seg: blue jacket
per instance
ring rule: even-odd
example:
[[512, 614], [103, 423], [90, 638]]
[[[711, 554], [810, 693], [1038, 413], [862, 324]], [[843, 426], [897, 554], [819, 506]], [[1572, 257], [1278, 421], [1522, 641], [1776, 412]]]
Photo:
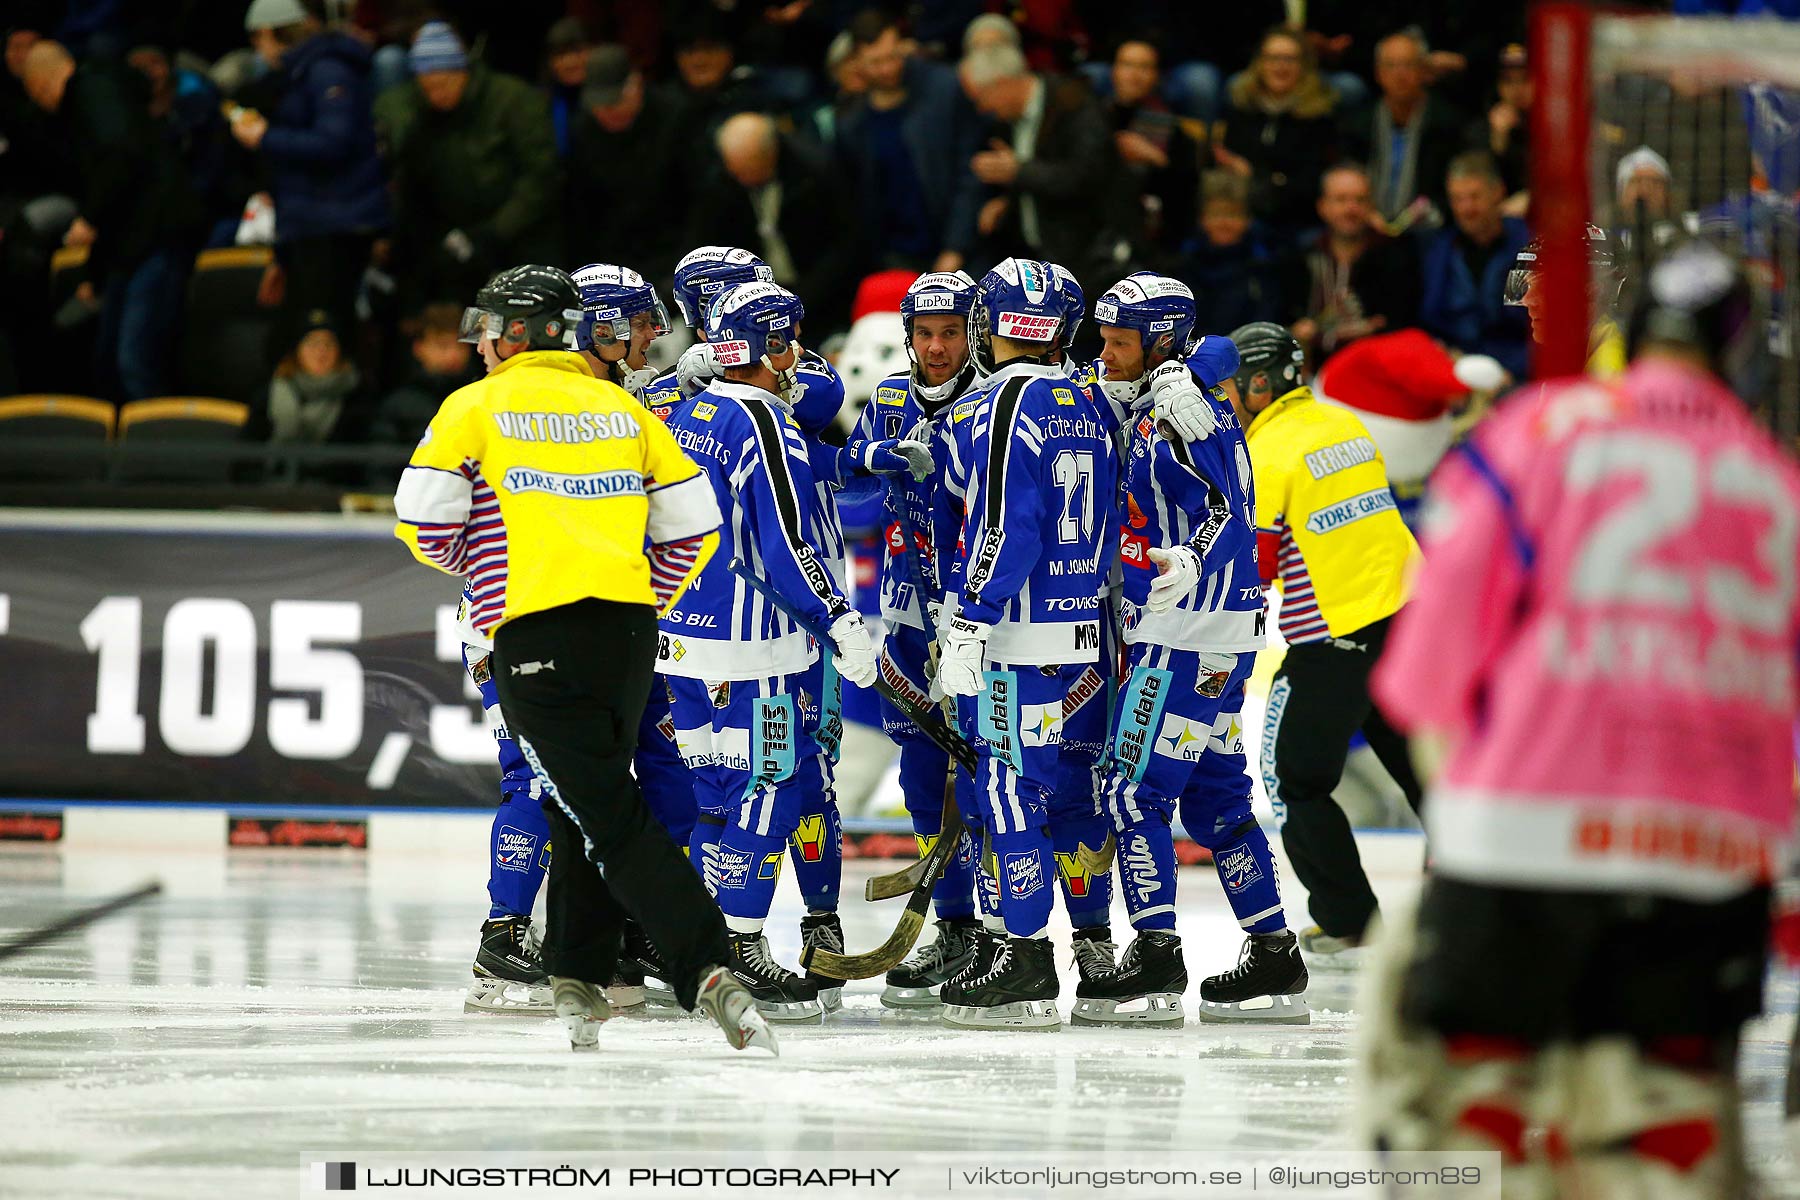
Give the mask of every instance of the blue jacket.
[[[901, 133], [928, 208], [927, 221], [939, 238], [938, 249], [971, 250], [976, 240], [976, 220], [985, 190], [967, 166], [973, 154], [982, 148], [981, 136], [986, 126], [964, 97], [955, 70], [942, 64], [915, 58], [907, 63], [904, 80], [909, 96], [902, 110]], [[868, 112], [865, 102], [844, 115], [837, 126], [837, 150], [863, 202], [861, 226], [872, 231], [881, 229], [879, 169], [866, 128]]]
[[279, 244], [334, 233], [374, 232], [392, 224], [385, 175], [377, 150], [371, 108], [370, 51], [349, 35], [329, 32], [314, 36], [286, 52], [282, 66], [284, 85], [261, 146], [270, 170]]
[[1517, 380], [1528, 377], [1529, 324], [1523, 308], [1504, 306], [1503, 289], [1517, 252], [1530, 240], [1530, 232], [1523, 220], [1503, 218], [1503, 231], [1479, 280], [1473, 278], [1458, 245], [1458, 230], [1450, 225], [1430, 237], [1421, 259], [1420, 325], [1437, 338], [1463, 352], [1487, 354], [1498, 360]]

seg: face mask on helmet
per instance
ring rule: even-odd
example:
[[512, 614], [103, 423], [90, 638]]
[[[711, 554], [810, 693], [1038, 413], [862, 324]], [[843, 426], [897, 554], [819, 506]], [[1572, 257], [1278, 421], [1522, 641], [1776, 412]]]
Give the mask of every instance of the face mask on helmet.
[[465, 343], [477, 344], [483, 340], [500, 339], [507, 322], [499, 313], [481, 307], [471, 306], [464, 309], [459, 328], [458, 340]]

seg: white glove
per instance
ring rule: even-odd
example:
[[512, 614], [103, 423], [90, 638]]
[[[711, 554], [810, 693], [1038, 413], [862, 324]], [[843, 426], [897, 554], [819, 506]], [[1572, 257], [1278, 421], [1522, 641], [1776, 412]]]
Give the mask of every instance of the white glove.
[[710, 343], [699, 342], [685, 350], [677, 361], [676, 371], [680, 388], [684, 395], [691, 397], [704, 390], [707, 385], [723, 374]]
[[833, 657], [837, 672], [843, 678], [859, 686], [869, 686], [877, 676], [877, 651], [865, 622], [859, 613], [853, 610], [838, 617], [831, 626], [829, 632], [834, 645]]
[[938, 668], [932, 689], [941, 696], [977, 696], [983, 688], [983, 664], [986, 654], [986, 644], [992, 625], [970, 621], [957, 614], [948, 621], [941, 641]]
[[1194, 550], [1184, 544], [1168, 548], [1150, 548], [1147, 555], [1159, 572], [1152, 582], [1144, 607], [1150, 612], [1159, 614], [1171, 610], [1195, 588], [1200, 574], [1200, 559]]
[[931, 473], [934, 463], [929, 447], [923, 442], [906, 439], [882, 439], [867, 441], [853, 441], [845, 447], [846, 454], [856, 466], [869, 473], [885, 474], [910, 473], [916, 482], [923, 482]]
[[1150, 376], [1150, 388], [1155, 400], [1155, 415], [1159, 424], [1166, 422], [1183, 441], [1198, 441], [1210, 436], [1216, 430], [1218, 422], [1212, 401], [1203, 390], [1198, 387], [1184, 362], [1174, 361], [1160, 365]]

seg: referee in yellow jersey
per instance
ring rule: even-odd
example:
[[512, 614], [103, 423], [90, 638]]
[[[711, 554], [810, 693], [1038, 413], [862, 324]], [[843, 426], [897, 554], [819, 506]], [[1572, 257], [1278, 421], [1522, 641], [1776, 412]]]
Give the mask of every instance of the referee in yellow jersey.
[[1260, 575], [1281, 589], [1279, 628], [1289, 648], [1267, 699], [1260, 757], [1263, 776], [1293, 871], [1308, 891], [1313, 925], [1299, 933], [1301, 947], [1314, 954], [1333, 954], [1358, 946], [1377, 907], [1346, 815], [1333, 799], [1353, 736], [1359, 729], [1416, 811], [1422, 796], [1404, 737], [1390, 726], [1369, 697], [1368, 678], [1383, 648], [1391, 616], [1404, 604], [1407, 568], [1420, 551], [1400, 516], [1378, 448], [1356, 416], [1346, 408], [1320, 403], [1301, 381], [1303, 350], [1287, 328], [1259, 321], [1230, 334], [1240, 353], [1240, 371], [1227, 385], [1245, 428], [1254, 481]]
[[598, 380], [573, 344], [580, 299], [571, 278], [556, 268], [523, 265], [493, 277], [463, 316], [463, 339], [475, 342], [490, 373], [447, 397], [418, 444], [396, 492], [397, 535], [423, 563], [470, 581], [473, 624], [494, 640], [494, 677], [503, 716], [534, 771], [544, 780], [552, 841], [544, 963], [574, 1048], [591, 1048], [610, 1011], [601, 987], [614, 976], [624, 917], [635, 917], [662, 953], [679, 1003], [706, 1010], [736, 1047], [776, 1045], [747, 992], [729, 970], [724, 921], [698, 876], [650, 812], [630, 769], [640, 718], [654, 678], [658, 612], [671, 606], [713, 551], [720, 514], [705, 477], [655, 417], [614, 383]]

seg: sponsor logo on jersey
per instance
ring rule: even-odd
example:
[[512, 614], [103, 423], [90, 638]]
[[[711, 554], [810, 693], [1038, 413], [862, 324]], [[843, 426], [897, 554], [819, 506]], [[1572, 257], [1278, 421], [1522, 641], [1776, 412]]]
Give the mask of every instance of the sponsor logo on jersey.
[[1100, 647], [1100, 633], [1098, 621], [1080, 622], [1074, 625], [1074, 647], [1077, 652], [1098, 651]]
[[1134, 496], [1127, 495], [1127, 510], [1130, 527], [1134, 529], [1144, 529], [1148, 524], [1148, 518], [1139, 505]]
[[972, 401], [957, 405], [952, 411], [951, 424], [959, 423], [972, 416], [976, 410], [976, 404]]
[[644, 494], [644, 480], [640, 471], [621, 470], [584, 474], [562, 474], [515, 466], [507, 469], [501, 481], [502, 489], [516, 494], [539, 492], [575, 499], [609, 498]]
[[1312, 513], [1306, 520], [1306, 529], [1315, 534], [1323, 534], [1331, 532], [1370, 516], [1398, 509], [1390, 488], [1383, 487], [1353, 496]]
[[801, 819], [791, 837], [794, 848], [804, 863], [819, 863], [824, 859], [827, 828], [825, 818], [822, 814], [812, 814]]
[[906, 391], [902, 388], [890, 386], [877, 387], [875, 394], [875, 401], [878, 406], [903, 407], [906, 401]]
[[928, 692], [909, 679], [884, 649], [878, 664], [881, 678], [908, 700], [921, 707], [929, 706]]
[[752, 718], [755, 741], [756, 778], [751, 781], [751, 788], [777, 783], [788, 778], [795, 768], [795, 721], [793, 696], [781, 695], [773, 697], [756, 699]]
[[1024, 899], [1034, 894], [1044, 886], [1044, 873], [1041, 853], [1035, 850], [1025, 853], [1001, 855], [1001, 865], [1006, 885], [1011, 896], [1016, 899]]
[[1225, 755], [1240, 755], [1244, 753], [1241, 713], [1222, 714], [1215, 720], [1209, 742], [1209, 749]]
[[708, 691], [714, 708], [721, 710], [729, 707], [731, 695], [731, 681], [721, 681], [716, 684], [708, 685]]
[[1361, 436], [1327, 446], [1305, 455], [1303, 461], [1314, 480], [1321, 480], [1335, 473], [1374, 461], [1380, 453], [1372, 439], [1366, 436]]
[[1057, 404], [1064, 406], [1074, 406], [1075, 402], [1072, 390], [1067, 388], [1053, 387], [1052, 394]]
[[1128, 777], [1134, 780], [1141, 779], [1147, 764], [1147, 751], [1153, 726], [1165, 703], [1172, 679], [1172, 673], [1163, 669], [1139, 667], [1133, 671], [1121, 708], [1119, 730], [1114, 740], [1113, 757]]
[[1022, 705], [1020, 709], [1020, 742], [1025, 747], [1041, 747], [1060, 743], [1064, 717], [1062, 703], [1038, 705]]
[[533, 834], [508, 825], [502, 825], [498, 833], [495, 849], [495, 865], [500, 869], [523, 873], [528, 871], [536, 854], [538, 838]]
[[1097, 668], [1089, 666], [1071, 685], [1062, 702], [1062, 716], [1065, 722], [1072, 717], [1104, 689], [1106, 680]]
[[478, 686], [489, 682], [492, 678], [491, 665], [491, 654], [483, 654], [472, 662], [469, 666], [470, 675], [474, 683]]
[[986, 691], [980, 698], [977, 711], [977, 733], [989, 748], [991, 755], [1005, 763], [1016, 773], [1022, 769], [1018, 743], [1019, 729], [1019, 706], [1016, 699], [1017, 675], [1009, 671], [985, 671]]
[[704, 421], [710, 421], [717, 412], [717, 406], [712, 403], [704, 401], [698, 401], [694, 408], [694, 414], [697, 419]]
[[677, 742], [677, 732], [672, 715], [666, 715], [656, 723], [657, 730], [672, 743]]
[[1058, 871], [1069, 896], [1074, 899], [1090, 895], [1094, 873], [1083, 861], [1098, 857], [1098, 852], [1078, 843], [1078, 850], [1070, 853], [1053, 852]]
[[1218, 874], [1229, 892], [1240, 892], [1252, 884], [1264, 880], [1264, 875], [1256, 858], [1248, 846], [1242, 846], [1226, 852], [1218, 859], [1217, 866]]
[[758, 866], [757, 879], [762, 880], [778, 880], [784, 855], [784, 851], [777, 851], [766, 854]]
[[692, 456], [709, 458], [725, 466], [729, 466], [733, 456], [729, 448], [711, 434], [686, 428], [678, 427], [671, 430], [678, 446]]
[[1196, 672], [1195, 690], [1197, 694], [1205, 698], [1217, 698], [1223, 694], [1230, 678], [1231, 671], [1212, 671], [1202, 668]]
[[1125, 563], [1148, 570], [1151, 566], [1148, 556], [1149, 543], [1147, 538], [1131, 532], [1128, 529], [1121, 527], [1121, 558]]
[[686, 624], [694, 627], [705, 628], [717, 628], [716, 614], [677, 610], [666, 615], [664, 619], [674, 624]]
[[503, 411], [492, 414], [503, 437], [518, 441], [559, 444], [584, 444], [596, 441], [637, 437], [639, 424], [632, 414], [623, 411], [601, 412], [519, 412]]

